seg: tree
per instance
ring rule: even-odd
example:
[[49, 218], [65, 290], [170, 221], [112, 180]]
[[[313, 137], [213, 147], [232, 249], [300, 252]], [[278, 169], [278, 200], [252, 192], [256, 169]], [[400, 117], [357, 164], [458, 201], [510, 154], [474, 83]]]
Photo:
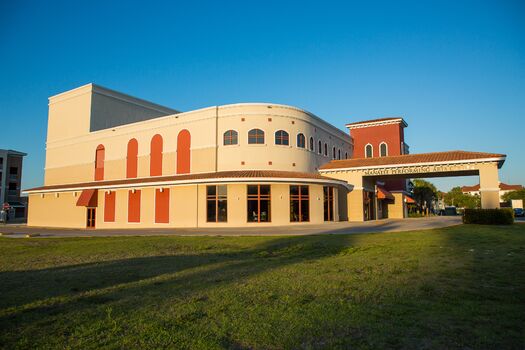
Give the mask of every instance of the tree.
[[518, 190], [505, 193], [502, 197], [502, 200], [506, 202], [509, 202], [514, 199], [522, 199], [525, 204], [525, 189], [520, 189], [522, 190]]
[[438, 192], [435, 186], [431, 183], [427, 181], [419, 179], [416, 179], [412, 181], [414, 185], [413, 190], [413, 196], [415, 201], [419, 208], [427, 208], [430, 210], [432, 209], [434, 201], [437, 199], [437, 194]]
[[445, 204], [462, 208], [467, 208], [471, 209], [475, 208], [479, 208], [481, 204], [480, 197], [476, 195], [469, 195], [462, 192], [460, 187], [455, 187], [445, 194], [444, 198]]

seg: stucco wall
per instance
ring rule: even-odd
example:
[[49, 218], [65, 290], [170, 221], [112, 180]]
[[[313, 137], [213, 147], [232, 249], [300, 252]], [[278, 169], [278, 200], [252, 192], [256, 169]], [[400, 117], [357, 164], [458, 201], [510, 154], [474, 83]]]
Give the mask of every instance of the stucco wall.
[[[120, 102], [107, 102], [115, 99], [94, 94], [84, 87], [50, 98], [46, 163], [45, 185], [63, 184], [94, 181], [95, 150], [99, 144], [105, 147], [104, 180], [125, 179], [126, 169], [127, 143], [134, 137], [138, 143], [138, 177], [149, 177], [149, 159], [151, 138], [157, 133], [163, 137], [163, 175], [177, 174], [177, 134], [186, 128], [191, 133], [191, 173], [229, 170], [264, 169], [306, 172], [314, 172], [321, 165], [333, 159], [332, 148], [336, 146], [336, 158], [341, 152], [341, 157], [353, 155], [350, 137], [344, 132], [316, 117], [295, 107], [270, 104], [239, 104], [214, 107], [176, 114], [91, 132], [90, 124], [97, 112], [109, 116], [114, 112], [114, 118], [127, 113], [122, 107]], [[265, 131], [265, 143], [261, 145], [248, 145], [248, 131], [255, 128]], [[239, 141], [237, 145], [223, 146], [223, 133], [228, 130], [237, 130]], [[285, 130], [289, 135], [289, 146], [275, 145], [275, 134], [276, 130]], [[303, 133], [306, 140], [306, 148], [297, 148], [297, 133]], [[328, 156], [318, 153], [318, 140], [328, 145]], [[309, 137], [313, 137], [315, 146], [313, 151], [309, 150]]]
[[[169, 215], [169, 223], [155, 223], [155, 187], [149, 187], [141, 188], [140, 223], [128, 223], [128, 189], [116, 189], [115, 204], [115, 222], [105, 222], [104, 214], [105, 206], [105, 190], [99, 190], [96, 220], [96, 228], [144, 228], [183, 227], [229, 227], [250, 226], [254, 227], [284, 225], [290, 224], [290, 184], [282, 183], [271, 183], [271, 222], [261, 223], [247, 223], [247, 183], [227, 184], [227, 191], [228, 209], [227, 222], [211, 223], [206, 221], [206, 184], [201, 184], [178, 186], [168, 186], [170, 192]], [[55, 193], [46, 193], [43, 197], [39, 194], [30, 195], [30, 206], [28, 225], [33, 226], [66, 227], [84, 228], [86, 224], [86, 207], [75, 206], [81, 192], [62, 192], [57, 197]], [[310, 221], [297, 224], [320, 223], [324, 222], [323, 192], [323, 184], [309, 184], [309, 201]], [[335, 188], [334, 204], [335, 220], [340, 217], [338, 199], [338, 188]]]

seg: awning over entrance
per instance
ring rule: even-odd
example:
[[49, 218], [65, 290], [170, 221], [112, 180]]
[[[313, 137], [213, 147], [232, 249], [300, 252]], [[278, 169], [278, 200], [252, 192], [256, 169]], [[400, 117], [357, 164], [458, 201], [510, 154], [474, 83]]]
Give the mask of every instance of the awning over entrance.
[[85, 189], [87, 190], [83, 190], [78, 200], [77, 201], [76, 206], [93, 207], [97, 207], [98, 203], [98, 190], [96, 189]]
[[405, 196], [406, 202], [408, 204], [414, 204], [416, 203], [414, 199], [408, 196]]
[[394, 197], [390, 192], [383, 188], [378, 186], [377, 189], [377, 198], [380, 199], [387, 199], [394, 200]]

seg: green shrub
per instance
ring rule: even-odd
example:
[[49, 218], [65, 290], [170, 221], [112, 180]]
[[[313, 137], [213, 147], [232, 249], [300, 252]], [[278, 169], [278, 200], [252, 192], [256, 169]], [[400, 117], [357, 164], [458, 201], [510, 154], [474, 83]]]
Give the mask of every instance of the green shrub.
[[463, 223], [468, 224], [500, 225], [508, 225], [513, 224], [514, 220], [514, 214], [512, 208], [503, 208], [501, 209], [465, 209], [463, 217]]

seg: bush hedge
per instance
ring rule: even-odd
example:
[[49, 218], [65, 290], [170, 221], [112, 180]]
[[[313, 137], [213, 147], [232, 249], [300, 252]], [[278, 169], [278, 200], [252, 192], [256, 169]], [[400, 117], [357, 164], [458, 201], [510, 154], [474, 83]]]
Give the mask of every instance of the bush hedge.
[[501, 209], [465, 209], [463, 216], [463, 223], [468, 224], [498, 225], [508, 225], [513, 224], [514, 220], [514, 214], [512, 208], [503, 208]]

